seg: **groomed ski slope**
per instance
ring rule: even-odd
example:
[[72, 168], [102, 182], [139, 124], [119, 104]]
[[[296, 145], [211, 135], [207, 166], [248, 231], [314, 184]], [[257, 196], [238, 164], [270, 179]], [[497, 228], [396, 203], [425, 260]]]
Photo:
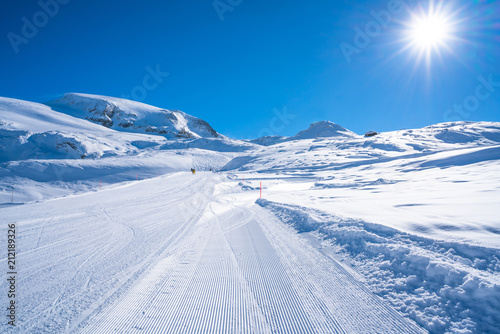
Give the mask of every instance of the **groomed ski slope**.
[[[19, 328], [25, 333], [347, 333], [417, 333], [425, 332], [376, 296], [332, 258], [325, 256], [312, 246], [293, 229], [279, 221], [271, 213], [255, 203], [259, 192], [239, 196], [229, 193], [227, 176], [205, 172], [196, 174], [178, 173], [80, 195], [31, 204], [0, 207], [1, 215], [16, 223], [19, 233], [18, 246]], [[0, 332], [7, 332], [6, 323], [1, 322]], [[7, 288], [2, 280], [1, 289]]]

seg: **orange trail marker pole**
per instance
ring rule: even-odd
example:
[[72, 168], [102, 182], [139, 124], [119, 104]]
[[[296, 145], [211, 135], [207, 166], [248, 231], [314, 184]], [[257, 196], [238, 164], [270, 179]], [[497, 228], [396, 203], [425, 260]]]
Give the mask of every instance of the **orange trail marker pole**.
[[260, 199], [262, 196], [262, 180], [260, 183]]

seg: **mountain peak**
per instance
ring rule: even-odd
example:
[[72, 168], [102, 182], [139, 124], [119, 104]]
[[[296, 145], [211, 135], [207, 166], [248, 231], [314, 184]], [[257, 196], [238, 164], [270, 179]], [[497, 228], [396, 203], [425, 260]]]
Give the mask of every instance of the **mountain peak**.
[[156, 107], [139, 102], [125, 99], [98, 95], [75, 93], [67, 93], [61, 98], [47, 104], [56, 110], [72, 115], [72, 116], [82, 118], [109, 128], [122, 131], [140, 133], [157, 134], [169, 138], [216, 138], [220, 136], [207, 122], [198, 118], [177, 110], [169, 110]]
[[329, 121], [318, 121], [310, 125], [308, 129], [301, 131], [289, 139], [310, 139], [320, 137], [355, 137], [358, 135], [353, 132], [333, 122]]

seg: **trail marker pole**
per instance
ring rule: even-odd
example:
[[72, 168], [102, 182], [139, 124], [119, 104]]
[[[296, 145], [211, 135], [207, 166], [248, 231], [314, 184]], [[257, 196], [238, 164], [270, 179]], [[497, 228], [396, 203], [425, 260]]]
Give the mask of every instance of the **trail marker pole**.
[[14, 189], [12, 189], [12, 192], [11, 203], [13, 203], [13, 201]]
[[260, 199], [262, 196], [262, 180], [260, 183]]

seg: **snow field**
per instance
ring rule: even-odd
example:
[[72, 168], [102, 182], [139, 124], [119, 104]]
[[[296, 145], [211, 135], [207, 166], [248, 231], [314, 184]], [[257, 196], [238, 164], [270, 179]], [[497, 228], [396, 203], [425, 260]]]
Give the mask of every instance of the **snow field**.
[[[500, 248], [499, 225], [500, 208], [497, 204], [500, 193], [500, 184], [497, 176], [500, 163], [498, 159], [487, 159], [484, 147], [431, 154], [424, 158], [420, 157], [377, 161], [369, 164], [320, 169], [312, 171], [302, 170], [291, 170], [278, 173], [265, 172], [239, 171], [235, 172], [241, 181], [242, 175], [247, 176], [245, 186], [253, 187], [259, 184], [251, 181], [259, 178], [263, 180], [263, 185], [269, 188], [265, 193], [267, 199], [275, 202], [304, 206], [339, 215], [388, 226], [403, 231], [429, 238], [465, 243], [489, 247]], [[467, 161], [472, 154], [483, 156], [479, 161]], [[440, 164], [440, 166], [421, 168], [422, 164]], [[442, 161], [454, 161], [453, 163], [442, 167]]]
[[96, 192], [0, 209], [10, 221], [16, 221], [20, 235], [18, 242], [20, 305], [19, 329], [26, 333], [73, 332], [77, 333], [142, 332], [160, 333], [239, 332], [343, 333], [362, 332], [385, 333], [418, 332], [422, 331], [353, 279], [347, 271], [310, 247], [306, 247], [296, 234], [253, 203], [258, 193], [239, 192], [243, 197], [231, 193], [238, 182], [228, 180], [227, 176], [201, 172], [194, 175], [180, 173]]
[[137, 155], [96, 159], [86, 159], [36, 160], [14, 161], [0, 165], [0, 203], [6, 205], [11, 203], [12, 189], [14, 189], [14, 203], [23, 203], [46, 200], [55, 197], [70, 196], [91, 191], [97, 191], [100, 187], [108, 189], [117, 186], [122, 186], [126, 183], [131, 183], [141, 180], [153, 178], [177, 172], [187, 172], [193, 167], [198, 170], [218, 169], [229, 161], [233, 157], [231, 153], [217, 153], [210, 151], [195, 149], [165, 151], [160, 153], [144, 152]]

